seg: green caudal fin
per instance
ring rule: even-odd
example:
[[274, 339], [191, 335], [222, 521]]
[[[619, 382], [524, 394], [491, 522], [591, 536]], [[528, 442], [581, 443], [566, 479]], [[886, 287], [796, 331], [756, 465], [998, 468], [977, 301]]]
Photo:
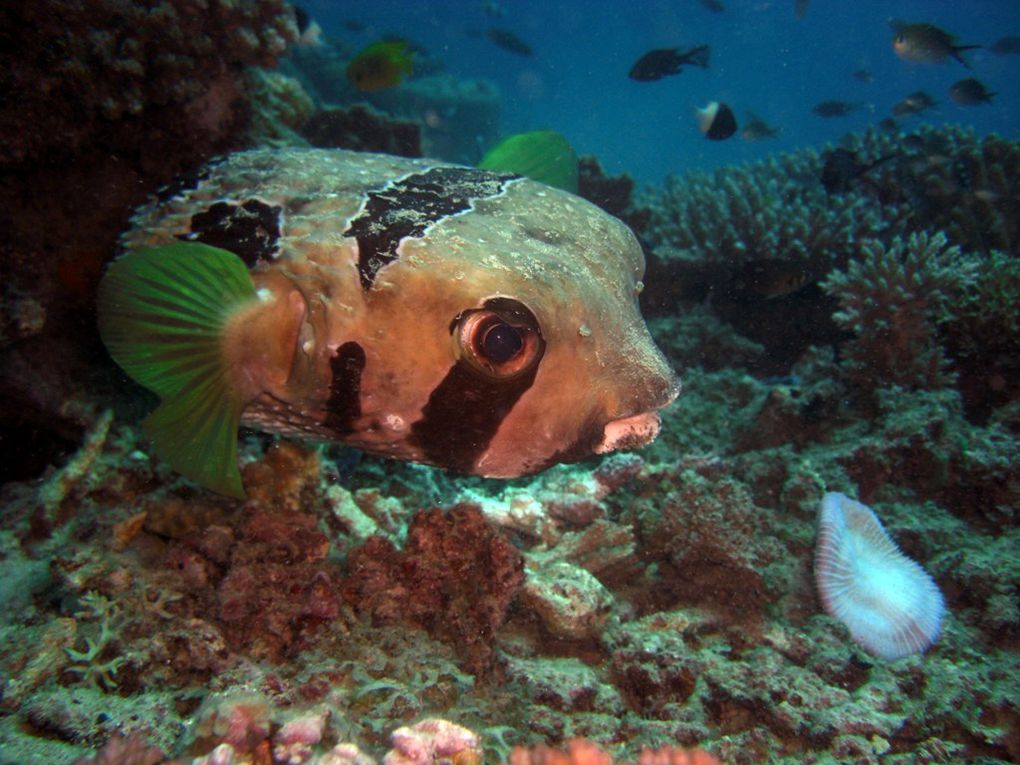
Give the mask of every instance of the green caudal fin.
[[222, 335], [228, 316], [257, 297], [245, 264], [231, 252], [202, 244], [181, 242], [132, 252], [110, 264], [98, 292], [98, 320], [101, 337], [114, 360], [135, 380], [159, 395], [163, 401], [143, 424], [157, 454], [182, 475], [211, 490], [241, 498], [244, 493], [237, 462], [237, 432], [244, 402], [232, 380], [223, 352]]
[[578, 158], [566, 138], [553, 130], [539, 130], [510, 136], [488, 151], [478, 164], [479, 169], [513, 172], [541, 182], [576, 194], [578, 189]]

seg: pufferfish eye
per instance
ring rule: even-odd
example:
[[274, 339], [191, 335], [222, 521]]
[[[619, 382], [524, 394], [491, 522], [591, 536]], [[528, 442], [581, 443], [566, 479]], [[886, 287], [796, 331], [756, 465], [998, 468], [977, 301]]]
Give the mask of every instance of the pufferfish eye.
[[491, 298], [485, 302], [482, 308], [466, 310], [456, 317], [451, 327], [459, 356], [480, 372], [488, 377], [500, 379], [511, 378], [533, 367], [543, 355], [545, 345], [538, 322], [533, 313], [519, 301], [508, 298]]

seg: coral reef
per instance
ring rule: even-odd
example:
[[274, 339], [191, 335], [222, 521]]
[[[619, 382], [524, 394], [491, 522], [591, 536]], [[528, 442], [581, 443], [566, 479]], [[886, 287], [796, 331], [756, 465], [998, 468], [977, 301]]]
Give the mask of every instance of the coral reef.
[[444, 73], [410, 79], [398, 87], [360, 95], [362, 99], [396, 120], [417, 122], [421, 126], [423, 155], [468, 165], [476, 164], [485, 150], [496, 142], [500, 133], [500, 93], [494, 84], [484, 80], [463, 80]]
[[[4, 299], [0, 322], [2, 434], [11, 448], [0, 493], [0, 758], [10, 762], [111, 765], [396, 765], [477, 765], [484, 760], [523, 765], [751, 765], [763, 762], [1004, 763], [1020, 759], [1019, 673], [1020, 387], [1017, 142], [945, 128], [851, 135], [843, 146], [862, 164], [892, 155], [860, 181], [827, 192], [820, 177], [832, 150], [806, 150], [762, 163], [672, 179], [659, 194], [635, 194], [628, 176], [607, 177], [591, 158], [581, 160], [580, 192], [629, 221], [650, 247], [645, 305], [657, 314], [651, 330], [683, 374], [684, 394], [664, 415], [663, 435], [639, 454], [616, 454], [505, 483], [470, 478], [242, 433], [239, 452], [249, 495], [243, 502], [199, 492], [152, 457], [136, 425], [150, 404], [115, 376], [91, 332], [91, 292], [133, 205], [215, 151], [251, 142], [289, 145], [322, 142], [474, 162], [499, 133], [499, 94], [486, 83], [455, 80], [429, 61], [403, 86], [369, 97], [354, 92], [342, 73], [354, 50], [296, 51], [285, 73], [267, 71], [296, 32], [292, 10], [281, 1], [47, 2], [4, 6], [0, 82], [8, 99], [0, 109]], [[821, 612], [811, 570], [819, 501], [834, 490], [873, 505], [906, 554], [930, 571], [948, 601], [943, 634], [926, 654], [885, 662], [858, 650], [843, 625]]]
[[851, 261], [845, 271], [833, 270], [821, 286], [838, 300], [840, 309], [833, 317], [837, 324], [853, 333], [853, 338], [843, 344], [845, 357], [843, 363], [849, 377], [865, 390], [880, 385], [898, 385], [909, 389], [943, 387], [952, 381], [945, 355], [938, 342], [938, 321], [950, 321], [949, 306], [960, 299], [969, 280], [972, 263], [964, 260], [958, 247], [949, 247], [945, 236], [940, 233], [930, 236], [914, 233], [907, 242], [896, 237], [888, 248], [877, 240], [860, 241], [860, 256]]
[[315, 102], [298, 80], [281, 72], [257, 67], [248, 67], [243, 74], [243, 87], [248, 110], [247, 126], [242, 141], [246, 146], [299, 146], [308, 144], [299, 132], [317, 112]]
[[[652, 211], [645, 235], [652, 248], [643, 305], [653, 313], [673, 313], [675, 306], [710, 301], [712, 314], [764, 349], [751, 370], [762, 376], [784, 375], [811, 346], [842, 343], [848, 357], [842, 367], [853, 384], [866, 392], [885, 385], [936, 387], [959, 384], [970, 416], [983, 422], [995, 408], [1014, 400], [1016, 371], [1020, 370], [1015, 327], [1017, 231], [1016, 179], [1020, 166], [1020, 145], [994, 135], [981, 138], [957, 127], [924, 127], [909, 134], [871, 129], [845, 137], [841, 149], [803, 150], [743, 167], [668, 179], [660, 195], [636, 202]], [[839, 186], [827, 190], [821, 178], [836, 151], [845, 152], [855, 170]]]
[[209, 3], [185, 0], [157, 3], [128, 3], [106, 0], [85, 4], [56, 0], [23, 4], [4, 4], [0, 19], [7, 40], [18, 44], [5, 46], [0, 61], [6, 97], [0, 115], [0, 166], [31, 160], [58, 161], [102, 142], [123, 152], [130, 147], [169, 150], [176, 141], [214, 143], [223, 140], [233, 118], [231, 101], [239, 97], [237, 76], [246, 65], [272, 66], [296, 34], [293, 14], [282, 0], [239, 3], [219, 0]]
[[0, 372], [0, 431], [4, 440], [27, 445], [21, 457], [4, 465], [4, 476], [22, 478], [59, 459], [96, 418], [96, 399], [108, 402], [120, 383], [103, 368], [92, 316], [95, 287], [132, 210], [150, 193], [219, 152], [241, 145], [249, 113], [244, 77], [248, 67], [272, 67], [296, 35], [293, 11], [284, 0], [174, 0], [147, 2], [45, 0], [31, 3], [6, 3], [0, 9], [4, 44], [0, 53], [0, 221], [4, 231], [0, 268], [5, 287]]
[[344, 596], [377, 623], [400, 621], [423, 625], [431, 632], [452, 641], [463, 652], [468, 668], [475, 673], [484, 671], [492, 662], [492, 637], [505, 619], [506, 611], [523, 577], [523, 562], [515, 548], [494, 532], [477, 507], [459, 506], [444, 512], [435, 510], [416, 513], [409, 524], [404, 550], [398, 553], [389, 541], [376, 536], [354, 551], [348, 561], [350, 573], [344, 585]]
[[303, 134], [312, 146], [387, 153], [407, 157], [422, 157], [421, 127], [417, 122], [392, 120], [369, 106], [357, 104], [347, 108], [325, 108], [316, 113], [302, 128]]

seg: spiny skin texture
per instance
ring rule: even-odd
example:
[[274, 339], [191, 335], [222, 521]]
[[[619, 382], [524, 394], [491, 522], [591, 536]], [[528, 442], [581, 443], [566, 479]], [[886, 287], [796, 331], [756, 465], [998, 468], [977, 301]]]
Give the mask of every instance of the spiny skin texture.
[[[128, 250], [189, 239], [234, 251], [248, 263], [262, 301], [229, 327], [223, 349], [248, 397], [242, 422], [275, 432], [345, 441], [370, 452], [495, 477], [517, 476], [600, 452], [644, 444], [658, 432], [656, 409], [670, 402], [679, 391], [677, 380], [652, 341], [636, 307], [644, 263], [639, 244], [626, 226], [580, 198], [522, 178], [419, 160], [328, 150], [276, 150], [237, 153], [206, 169], [194, 188], [168, 193], [140, 211], [122, 243]], [[532, 359], [515, 372], [493, 374], [466, 361], [460, 327], [477, 312], [495, 314], [526, 331]]]

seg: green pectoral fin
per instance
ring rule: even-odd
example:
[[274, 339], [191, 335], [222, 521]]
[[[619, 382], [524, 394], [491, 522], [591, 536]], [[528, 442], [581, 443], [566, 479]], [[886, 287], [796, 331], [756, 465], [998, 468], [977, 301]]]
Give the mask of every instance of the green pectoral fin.
[[200, 244], [183, 242], [132, 252], [111, 264], [98, 289], [99, 332], [111, 356], [132, 378], [162, 397], [162, 403], [144, 423], [158, 454], [183, 475], [212, 490], [237, 497], [244, 496], [237, 464], [237, 431], [244, 402], [232, 381], [223, 350], [223, 331], [228, 318], [241, 307], [257, 298], [246, 265], [232, 252]]
[[243, 499], [245, 495], [238, 466], [238, 440], [237, 435], [243, 403], [238, 396], [232, 395], [227, 381], [216, 378], [202, 381], [195, 386], [164, 398], [160, 405], [143, 423], [146, 432], [152, 440], [155, 452], [181, 474], [204, 487], [222, 494]]
[[540, 130], [509, 136], [487, 152], [478, 165], [479, 169], [513, 172], [557, 188], [577, 194], [578, 188], [578, 162], [577, 155], [565, 137], [551, 130]]

